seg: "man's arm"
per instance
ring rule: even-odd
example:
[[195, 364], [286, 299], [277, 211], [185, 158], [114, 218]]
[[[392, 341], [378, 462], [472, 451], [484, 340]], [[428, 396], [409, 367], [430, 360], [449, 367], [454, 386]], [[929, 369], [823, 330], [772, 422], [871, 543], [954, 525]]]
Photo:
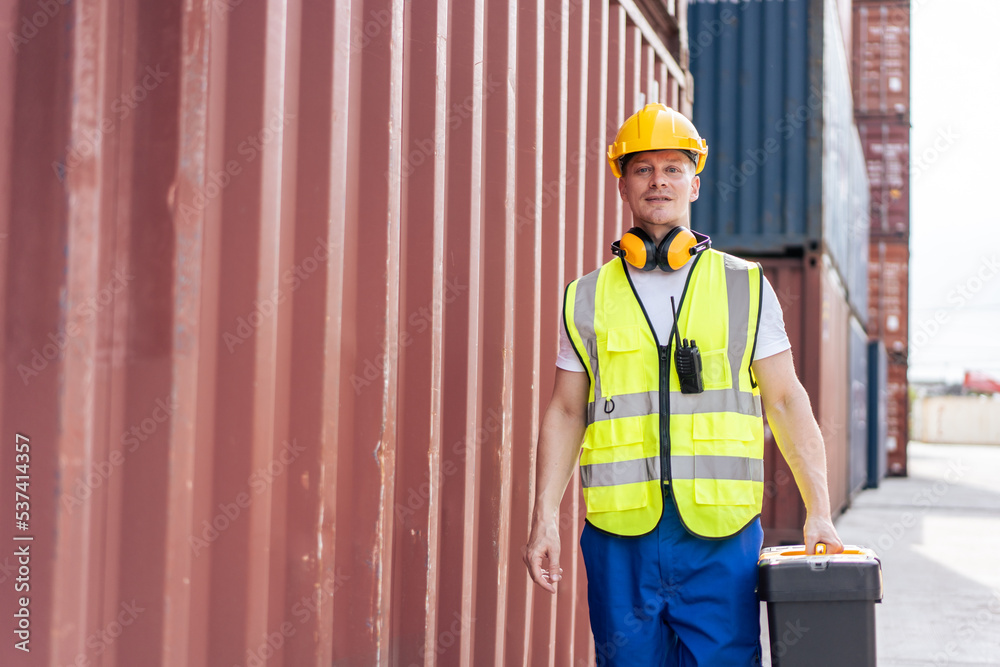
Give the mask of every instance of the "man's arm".
[[[534, 582], [550, 593], [556, 593], [554, 585], [561, 577], [559, 563], [560, 547], [558, 514], [561, 501], [578, 460], [586, 425], [585, 412], [589, 396], [590, 384], [588, 373], [569, 371], [557, 368], [552, 398], [543, 417], [537, 446], [535, 498], [529, 538], [524, 554], [524, 561]], [[542, 569], [542, 561], [548, 558], [548, 571]]]
[[753, 362], [752, 369], [759, 385], [768, 420], [777, 444], [794, 475], [807, 511], [804, 533], [806, 553], [813, 553], [817, 542], [826, 543], [829, 554], [843, 552], [843, 545], [832, 522], [828, 487], [824, 441], [819, 427], [813, 415], [808, 395], [796, 376], [790, 349], [778, 354]]

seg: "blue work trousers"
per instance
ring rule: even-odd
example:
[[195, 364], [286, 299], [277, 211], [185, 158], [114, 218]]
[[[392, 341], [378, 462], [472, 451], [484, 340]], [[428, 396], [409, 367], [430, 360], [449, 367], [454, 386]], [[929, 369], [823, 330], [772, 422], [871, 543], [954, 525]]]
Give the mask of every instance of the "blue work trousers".
[[742, 667], [761, 664], [759, 604], [756, 594], [757, 562], [763, 536], [759, 518], [738, 534], [724, 539], [710, 540], [693, 536], [683, 527], [668, 489], [664, 492], [664, 513], [655, 530], [641, 537], [618, 537], [586, 524], [580, 541], [588, 578], [588, 600], [598, 666]]

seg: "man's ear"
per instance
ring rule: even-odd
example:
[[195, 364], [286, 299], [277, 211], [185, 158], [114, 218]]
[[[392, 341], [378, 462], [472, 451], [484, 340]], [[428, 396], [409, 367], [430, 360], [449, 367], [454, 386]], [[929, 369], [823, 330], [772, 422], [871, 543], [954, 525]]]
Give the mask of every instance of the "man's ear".
[[627, 201], [625, 181], [625, 175], [624, 172], [622, 176], [618, 180], [618, 187], [621, 199], [624, 201]]
[[691, 189], [689, 198], [689, 202], [694, 202], [699, 198], [700, 190], [700, 177], [696, 175], [692, 181], [691, 185]]

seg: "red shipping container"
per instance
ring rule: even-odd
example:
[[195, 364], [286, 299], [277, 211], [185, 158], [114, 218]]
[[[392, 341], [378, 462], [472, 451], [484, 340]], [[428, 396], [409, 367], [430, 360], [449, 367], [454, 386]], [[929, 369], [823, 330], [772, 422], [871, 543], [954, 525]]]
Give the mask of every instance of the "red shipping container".
[[906, 237], [909, 233], [910, 189], [909, 149], [910, 132], [908, 124], [888, 121], [858, 118], [857, 122], [865, 156], [870, 187], [870, 229], [872, 237], [888, 236], [898, 238]]
[[908, 120], [910, 101], [910, 3], [897, 1], [888, 2], [856, 2], [853, 9], [853, 59], [852, 72], [855, 107], [857, 115], [891, 116], [901, 120]]
[[870, 243], [869, 265], [868, 332], [871, 338], [883, 340], [892, 363], [905, 365], [908, 357], [908, 303], [909, 249], [906, 241], [874, 240]]

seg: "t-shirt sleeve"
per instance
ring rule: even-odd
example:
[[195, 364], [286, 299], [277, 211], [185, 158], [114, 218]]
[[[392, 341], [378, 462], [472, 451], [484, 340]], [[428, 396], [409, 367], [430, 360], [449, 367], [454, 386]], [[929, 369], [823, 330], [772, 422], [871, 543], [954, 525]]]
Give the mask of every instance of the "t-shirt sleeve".
[[567, 332], [565, 324], [565, 311], [561, 309], [559, 321], [560, 321], [559, 332], [559, 346], [556, 366], [561, 369], [576, 372], [585, 372], [585, 368], [578, 357]]
[[790, 349], [791, 346], [785, 330], [782, 310], [776, 294], [768, 280], [764, 276], [761, 312], [754, 360], [766, 358]]

